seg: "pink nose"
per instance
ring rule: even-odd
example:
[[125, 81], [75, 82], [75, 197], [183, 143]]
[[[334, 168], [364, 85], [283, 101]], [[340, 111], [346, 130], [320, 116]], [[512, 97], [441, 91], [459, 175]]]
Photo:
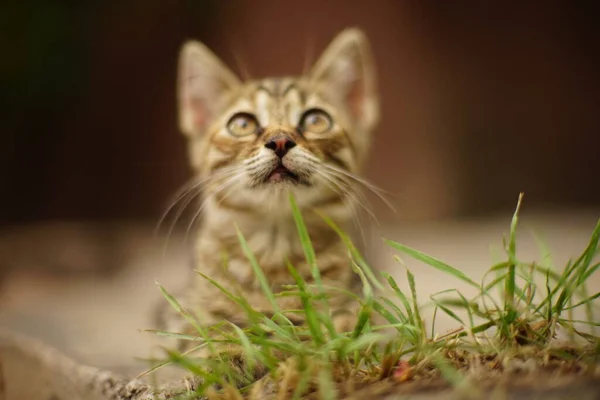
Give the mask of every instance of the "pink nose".
[[280, 135], [270, 139], [265, 145], [265, 147], [274, 151], [279, 158], [283, 158], [291, 148], [295, 147], [296, 143], [290, 138], [286, 136]]

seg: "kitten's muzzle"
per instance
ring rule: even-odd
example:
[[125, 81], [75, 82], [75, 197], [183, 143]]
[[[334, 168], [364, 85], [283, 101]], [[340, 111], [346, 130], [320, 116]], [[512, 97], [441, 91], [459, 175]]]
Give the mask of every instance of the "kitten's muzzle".
[[270, 173], [266, 178], [266, 182], [276, 182], [289, 181], [295, 183], [300, 183], [299, 177], [295, 173], [291, 171], [286, 167], [282, 164], [281, 158], [278, 164]]
[[285, 134], [278, 134], [267, 141], [264, 145], [267, 149], [272, 150], [278, 158], [277, 162], [271, 171], [265, 178], [265, 182], [271, 183], [288, 182], [296, 184], [306, 184], [308, 183], [292, 170], [289, 169], [284, 163], [284, 158], [292, 148], [296, 147], [296, 142], [289, 136]]
[[296, 146], [296, 143], [289, 137], [285, 135], [279, 135], [272, 138], [266, 143], [265, 142], [265, 147], [275, 152], [276, 155], [281, 159], [286, 155], [289, 150]]

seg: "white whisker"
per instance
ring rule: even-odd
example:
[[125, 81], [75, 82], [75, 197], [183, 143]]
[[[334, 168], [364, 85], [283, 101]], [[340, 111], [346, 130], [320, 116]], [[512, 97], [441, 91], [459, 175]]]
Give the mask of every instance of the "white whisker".
[[[235, 171], [242, 170], [241, 172], [238, 172], [231, 176], [227, 177], [222, 184], [212, 191], [211, 195], [204, 199], [201, 205], [195, 213], [188, 225], [185, 237], [187, 241], [187, 239], [192, 228], [194, 224], [198, 218], [201, 214], [211, 197], [220, 194], [224, 190], [235, 185], [237, 183], [237, 179], [245, 175], [247, 172], [240, 167], [235, 169]], [[223, 198], [221, 201], [225, 199]]]
[[389, 200], [385, 198], [384, 194], [392, 195], [388, 192], [361, 178], [360, 178], [353, 174], [344, 170], [325, 164], [321, 165], [333, 173], [341, 174], [363, 185], [372, 192], [394, 212], [397, 212], [394, 206], [390, 202]]
[[191, 202], [196, 198], [201, 195], [203, 190], [207, 185], [224, 176], [239, 171], [243, 166], [230, 166], [218, 170], [212, 174], [202, 179], [195, 178], [186, 183], [171, 197], [170, 204], [159, 220], [155, 229], [155, 234], [158, 235], [160, 228], [171, 211], [175, 208], [177, 208], [175, 215], [169, 226], [164, 243], [163, 257], [166, 253], [170, 239], [177, 223]]
[[[352, 194], [348, 189], [342, 187], [338, 181], [334, 178], [329, 176], [323, 171], [316, 170], [317, 173], [327, 180], [327, 182], [324, 182], [330, 189], [336, 193], [341, 197], [342, 201], [346, 202], [350, 206], [351, 216], [355, 227], [360, 233], [363, 245], [366, 245], [366, 241], [363, 228], [358, 215], [354, 206], [355, 204], [360, 206], [378, 223], [373, 213], [363, 204], [355, 197]], [[352, 197], [354, 199], [354, 203], [348, 201], [348, 197]]]

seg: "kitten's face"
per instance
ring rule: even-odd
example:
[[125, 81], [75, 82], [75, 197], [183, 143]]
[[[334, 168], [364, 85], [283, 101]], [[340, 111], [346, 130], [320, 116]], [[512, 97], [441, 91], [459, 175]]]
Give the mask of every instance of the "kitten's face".
[[377, 120], [377, 106], [373, 73], [367, 42], [362, 33], [356, 30], [349, 30], [341, 33], [328, 48], [309, 74], [296, 78], [272, 78], [241, 83], [205, 46], [194, 42], [186, 44], [182, 52], [180, 64], [180, 121], [182, 130], [188, 137], [192, 165], [201, 179], [207, 180], [205, 195], [215, 195], [222, 201], [241, 203], [247, 207], [291, 190], [305, 204], [314, 204], [346, 196], [352, 184], [347, 175], [359, 172], [368, 150], [371, 132]]

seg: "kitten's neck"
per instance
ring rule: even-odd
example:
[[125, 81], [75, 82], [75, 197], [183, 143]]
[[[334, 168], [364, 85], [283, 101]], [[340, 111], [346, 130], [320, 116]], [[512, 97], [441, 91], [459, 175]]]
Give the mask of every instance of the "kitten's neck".
[[[285, 261], [289, 259], [292, 263], [305, 259], [304, 253], [289, 203], [285, 203], [276, 209], [265, 209], [260, 211], [231, 208], [224, 208], [209, 199], [205, 207], [203, 223], [199, 233], [199, 241], [211, 242], [227, 253], [230, 260], [245, 260], [236, 230], [237, 226], [252, 250], [262, 268], [266, 270], [285, 268]], [[331, 251], [341, 240], [334, 230], [330, 228], [322, 217], [311, 210], [303, 210], [302, 215], [313, 246], [317, 253]], [[346, 213], [339, 213], [335, 216], [331, 216], [342, 229], [346, 228], [347, 223], [350, 218]]]

